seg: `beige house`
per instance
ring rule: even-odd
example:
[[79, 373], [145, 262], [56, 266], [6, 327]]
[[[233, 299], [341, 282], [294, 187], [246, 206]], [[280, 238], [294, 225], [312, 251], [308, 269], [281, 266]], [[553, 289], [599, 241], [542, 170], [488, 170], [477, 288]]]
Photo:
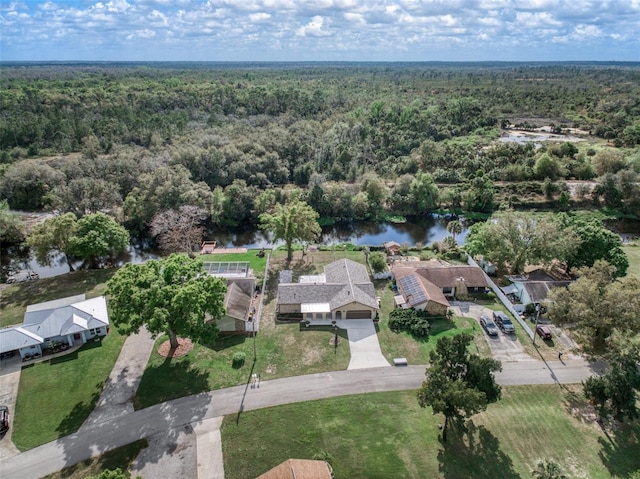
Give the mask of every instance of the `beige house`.
[[463, 265], [448, 265], [435, 261], [416, 262], [408, 266], [406, 264], [394, 265], [392, 271], [396, 280], [399, 294], [396, 298], [396, 303], [399, 307], [412, 308], [426, 311], [432, 314], [446, 314], [447, 309], [450, 305], [448, 298], [452, 298], [462, 295], [484, 294], [488, 286], [483, 272], [479, 267]]
[[375, 319], [378, 314], [379, 308], [373, 284], [370, 279], [366, 267], [356, 262], [346, 259], [342, 259], [325, 266], [322, 274], [300, 277], [297, 283], [293, 282], [291, 273], [285, 271], [280, 276], [280, 283], [278, 287], [276, 318], [280, 320], [316, 322], [356, 319]]

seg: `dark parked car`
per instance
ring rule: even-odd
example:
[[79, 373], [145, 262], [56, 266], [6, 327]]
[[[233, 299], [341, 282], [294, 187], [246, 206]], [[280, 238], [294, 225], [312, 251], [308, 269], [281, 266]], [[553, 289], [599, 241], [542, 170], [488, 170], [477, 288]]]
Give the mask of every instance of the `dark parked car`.
[[498, 329], [496, 325], [493, 320], [489, 317], [484, 315], [481, 315], [479, 320], [481, 325], [488, 335], [493, 336], [497, 336], [498, 334]]
[[549, 327], [544, 325], [538, 325], [536, 328], [536, 332], [543, 340], [551, 339], [552, 335], [551, 331]]
[[7, 432], [9, 428], [9, 411], [7, 407], [8, 406], [0, 406], [0, 434], [3, 434]]
[[15, 351], [13, 350], [9, 351], [8, 351], [1, 353], [0, 354], [0, 359], [5, 359], [13, 357], [15, 355]]
[[493, 317], [496, 323], [501, 330], [506, 334], [515, 333], [515, 327], [511, 321], [506, 314], [500, 311], [493, 311]]

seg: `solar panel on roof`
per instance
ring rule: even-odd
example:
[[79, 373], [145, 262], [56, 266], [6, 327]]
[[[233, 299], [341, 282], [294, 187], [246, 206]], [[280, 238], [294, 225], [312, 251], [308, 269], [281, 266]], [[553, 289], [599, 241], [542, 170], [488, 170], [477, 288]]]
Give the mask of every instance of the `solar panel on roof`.
[[409, 275], [404, 277], [399, 280], [400, 285], [404, 293], [407, 302], [413, 306], [424, 302], [428, 299], [423, 289], [417, 279], [413, 275]]

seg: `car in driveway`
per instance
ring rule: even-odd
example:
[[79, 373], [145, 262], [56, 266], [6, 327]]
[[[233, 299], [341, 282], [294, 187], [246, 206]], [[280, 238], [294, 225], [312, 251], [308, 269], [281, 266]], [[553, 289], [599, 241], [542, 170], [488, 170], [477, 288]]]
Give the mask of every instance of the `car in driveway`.
[[552, 338], [552, 334], [551, 330], [548, 326], [544, 325], [538, 325], [536, 328], [536, 333], [544, 340], [549, 340]]
[[511, 321], [505, 313], [501, 311], [493, 311], [493, 318], [495, 322], [498, 326], [503, 332], [503, 333], [508, 334], [515, 333], [515, 327]]
[[7, 406], [1, 405], [0, 408], [0, 434], [2, 434], [6, 433], [9, 429], [9, 411]]
[[498, 336], [498, 328], [493, 320], [489, 317], [485, 315], [481, 315], [479, 319], [480, 324], [489, 336]]

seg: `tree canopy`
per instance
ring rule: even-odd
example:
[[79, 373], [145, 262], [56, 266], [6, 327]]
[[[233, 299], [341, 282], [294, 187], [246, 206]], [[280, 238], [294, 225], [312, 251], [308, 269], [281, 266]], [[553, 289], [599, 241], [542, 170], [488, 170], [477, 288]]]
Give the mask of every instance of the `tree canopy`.
[[561, 214], [557, 216], [560, 225], [571, 230], [579, 237], [575, 250], [567, 256], [567, 268], [585, 267], [592, 267], [597, 260], [604, 260], [615, 267], [614, 275], [618, 277], [625, 275], [629, 264], [628, 259], [622, 247], [622, 242], [620, 236], [605, 228], [599, 219]]
[[150, 260], [143, 264], [127, 264], [116, 272], [107, 285], [107, 293], [111, 320], [121, 333], [128, 334], [137, 333], [143, 325], [154, 337], [165, 332], [169, 337], [172, 349], [178, 346], [178, 336], [184, 336], [194, 340], [211, 342], [216, 339], [219, 330], [213, 320], [222, 318], [224, 314], [224, 299], [226, 287], [222, 280], [211, 276], [205, 273], [202, 261], [191, 258], [184, 254], [173, 254], [167, 258], [159, 260]]
[[91, 266], [95, 266], [99, 260], [126, 249], [129, 243], [129, 233], [111, 217], [103, 213], [97, 213], [84, 216], [79, 220], [73, 213], [66, 213], [48, 219], [34, 227], [26, 242], [28, 246], [33, 248], [36, 258], [41, 264], [50, 265], [56, 253], [63, 253], [71, 271], [73, 271], [72, 260], [77, 259], [87, 260]]
[[467, 237], [466, 244], [467, 251], [473, 255], [482, 254], [485, 258], [514, 273], [521, 273], [527, 264], [546, 264], [556, 260], [563, 262], [574, 255], [574, 251], [580, 242], [579, 237], [569, 229], [562, 229], [552, 215], [536, 216], [520, 212], [504, 211], [493, 215], [491, 219], [486, 222], [473, 225]]
[[501, 388], [495, 381], [494, 372], [501, 370], [501, 363], [491, 358], [482, 358], [468, 351], [468, 347], [474, 338], [466, 332], [449, 337], [443, 337], [438, 340], [435, 351], [430, 351], [430, 364], [425, 373], [426, 379], [417, 393], [418, 404], [422, 407], [430, 406], [434, 413], [442, 413], [446, 417], [443, 429], [443, 441], [446, 441], [447, 424], [450, 419], [459, 419], [473, 415], [486, 409], [487, 405], [500, 399], [501, 395]]
[[603, 376], [590, 376], [583, 384], [585, 397], [597, 406], [600, 418], [605, 418], [609, 415], [621, 421], [626, 418], [633, 420], [640, 417], [640, 412], [637, 406], [640, 390], [640, 352], [637, 348], [632, 351], [620, 354], [615, 354], [609, 358], [609, 367]]
[[272, 233], [275, 240], [284, 240], [287, 251], [287, 260], [291, 261], [293, 253], [293, 241], [313, 241], [321, 234], [321, 228], [317, 221], [318, 217], [318, 213], [310, 206], [304, 202], [295, 199], [285, 204], [277, 204], [274, 209], [273, 213], [265, 213], [260, 216], [260, 224], [261, 228]]
[[598, 259], [591, 268], [585, 267], [578, 270], [579, 278], [566, 288], [555, 288], [549, 292], [548, 297], [552, 301], [549, 311], [550, 317], [556, 324], [569, 326], [574, 332], [575, 337], [586, 351], [600, 353], [615, 347], [618, 340], [628, 335], [640, 334], [640, 280], [635, 275], [615, 280], [616, 269], [605, 261]]

